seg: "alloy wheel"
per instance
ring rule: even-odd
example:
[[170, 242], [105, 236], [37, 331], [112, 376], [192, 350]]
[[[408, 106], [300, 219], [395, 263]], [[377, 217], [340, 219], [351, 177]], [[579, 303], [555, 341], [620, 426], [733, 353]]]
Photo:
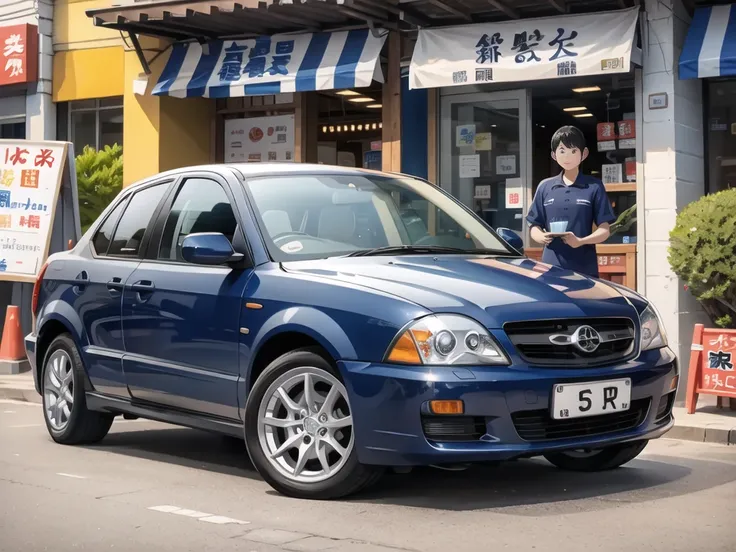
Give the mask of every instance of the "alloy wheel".
[[46, 366], [44, 389], [44, 409], [47, 420], [55, 431], [63, 431], [69, 423], [74, 403], [74, 377], [72, 360], [65, 350], [57, 350], [50, 356]]
[[315, 483], [335, 476], [345, 464], [351, 453], [354, 441], [353, 422], [345, 387], [335, 376], [323, 370], [311, 367], [303, 367], [291, 370], [277, 379], [271, 384], [261, 400], [258, 418], [258, 435], [260, 445], [269, 463], [285, 477], [292, 481], [303, 483]]

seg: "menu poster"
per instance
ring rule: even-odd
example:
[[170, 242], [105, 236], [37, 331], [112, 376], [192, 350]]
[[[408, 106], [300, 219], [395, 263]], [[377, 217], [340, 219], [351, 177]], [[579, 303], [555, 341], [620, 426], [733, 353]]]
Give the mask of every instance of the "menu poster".
[[54, 218], [67, 159], [68, 142], [37, 142], [21, 140], [0, 140], [0, 280], [34, 282], [37, 274], [47, 257], [51, 241]]
[[225, 162], [294, 162], [295, 136], [295, 119], [293, 114], [276, 116], [230, 119], [225, 121]]

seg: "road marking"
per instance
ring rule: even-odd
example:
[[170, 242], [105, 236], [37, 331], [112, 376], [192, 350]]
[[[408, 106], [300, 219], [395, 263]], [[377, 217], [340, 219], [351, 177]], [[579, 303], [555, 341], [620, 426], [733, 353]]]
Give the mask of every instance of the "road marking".
[[77, 479], [86, 479], [86, 477], [84, 476], [77, 475], [59, 472], [55, 475], [58, 475], [64, 477], [72, 478]]
[[8, 426], [11, 428], [28, 428], [37, 427], [41, 427], [45, 424], [24, 424], [20, 425], [16, 425]]
[[4, 413], [2, 414], [13, 414], [17, 412], [12, 410], [7, 410], [2, 412]]
[[247, 525], [251, 522], [236, 519], [188, 509], [181, 508], [176, 506], [168, 505], [162, 505], [158, 506], [147, 507], [150, 510], [187, 517], [210, 523], [222, 525], [229, 524]]
[[0, 404], [10, 404], [22, 406], [38, 407], [39, 405], [36, 403], [31, 403], [26, 401], [22, 401], [13, 399], [0, 399]]

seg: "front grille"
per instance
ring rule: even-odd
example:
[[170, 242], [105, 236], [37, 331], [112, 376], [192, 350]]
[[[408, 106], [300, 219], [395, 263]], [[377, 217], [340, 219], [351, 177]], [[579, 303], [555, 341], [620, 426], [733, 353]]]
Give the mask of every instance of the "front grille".
[[512, 414], [512, 420], [519, 436], [526, 441], [544, 441], [595, 436], [634, 429], [644, 421], [647, 415], [651, 401], [647, 398], [633, 401], [629, 410], [614, 414], [607, 414], [582, 418], [558, 420], [552, 419], [548, 409], [516, 412]]
[[422, 417], [422, 423], [424, 434], [427, 439], [439, 442], [448, 442], [477, 441], [486, 433], [486, 426], [484, 418], [480, 417], [462, 416], [435, 416], [427, 415]]
[[[635, 352], [635, 326], [630, 318], [601, 318], [599, 319], [569, 319], [515, 322], [504, 324], [504, 330], [524, 361], [530, 364], [541, 366], [587, 367], [610, 364], [631, 358]], [[552, 343], [549, 339], [553, 336], [572, 336], [580, 326], [589, 326], [596, 330], [602, 339], [597, 349], [591, 353], [584, 352], [573, 344]]]
[[671, 413], [675, 397], [675, 392], [671, 392], [667, 394], [662, 396], [660, 400], [656, 416], [656, 421], [660, 421], [668, 417]]

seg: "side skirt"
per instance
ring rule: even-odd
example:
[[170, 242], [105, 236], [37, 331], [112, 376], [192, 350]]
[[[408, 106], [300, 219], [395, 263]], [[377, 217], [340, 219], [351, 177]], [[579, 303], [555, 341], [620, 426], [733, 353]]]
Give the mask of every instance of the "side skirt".
[[162, 408], [158, 406], [145, 404], [134, 404], [123, 399], [109, 397], [92, 392], [87, 392], [86, 397], [87, 406], [90, 410], [118, 414], [127, 414], [146, 419], [227, 435], [240, 438], [244, 436], [243, 424], [239, 422], [213, 418], [191, 413]]

